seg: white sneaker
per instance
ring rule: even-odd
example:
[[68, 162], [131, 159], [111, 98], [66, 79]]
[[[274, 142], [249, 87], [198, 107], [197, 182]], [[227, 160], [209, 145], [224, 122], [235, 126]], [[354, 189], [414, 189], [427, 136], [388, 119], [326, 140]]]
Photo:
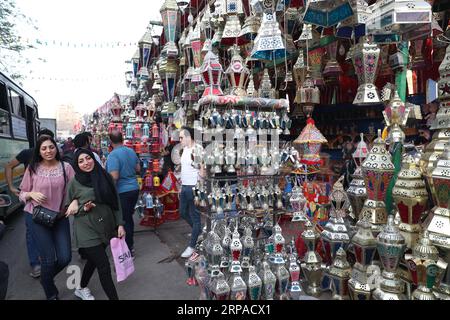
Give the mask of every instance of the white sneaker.
[[191, 247], [189, 245], [181, 255], [182, 258], [188, 258], [193, 254], [195, 250]]
[[87, 288], [77, 288], [75, 291], [75, 295], [81, 299], [84, 300], [95, 300], [94, 296], [91, 294], [90, 289], [86, 287]]

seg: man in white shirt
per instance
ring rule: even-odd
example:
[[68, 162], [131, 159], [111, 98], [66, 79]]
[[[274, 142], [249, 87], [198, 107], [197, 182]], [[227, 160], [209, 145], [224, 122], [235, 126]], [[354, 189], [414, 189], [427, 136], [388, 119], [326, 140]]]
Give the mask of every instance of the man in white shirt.
[[195, 144], [194, 137], [194, 129], [187, 127], [181, 127], [179, 138], [182, 146], [181, 165], [181, 183], [182, 185], [180, 193], [180, 214], [188, 223], [192, 228], [191, 238], [189, 246], [186, 249], [180, 256], [184, 258], [189, 258], [194, 253], [197, 240], [202, 230], [200, 213], [195, 208], [193, 187], [196, 185], [199, 177], [199, 170], [193, 166], [193, 152]]

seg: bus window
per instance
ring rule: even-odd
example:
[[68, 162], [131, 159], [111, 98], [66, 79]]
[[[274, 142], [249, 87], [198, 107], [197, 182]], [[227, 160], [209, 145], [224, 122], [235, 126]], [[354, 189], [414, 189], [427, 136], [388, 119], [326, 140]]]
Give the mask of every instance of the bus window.
[[22, 118], [24, 118], [26, 117], [25, 113], [25, 109], [23, 97], [22, 97], [17, 93], [13, 90], [10, 89], [10, 96], [11, 100], [12, 112], [13, 114]]
[[4, 135], [11, 136], [10, 127], [9, 110], [6, 86], [2, 83], [0, 81], [0, 135]]

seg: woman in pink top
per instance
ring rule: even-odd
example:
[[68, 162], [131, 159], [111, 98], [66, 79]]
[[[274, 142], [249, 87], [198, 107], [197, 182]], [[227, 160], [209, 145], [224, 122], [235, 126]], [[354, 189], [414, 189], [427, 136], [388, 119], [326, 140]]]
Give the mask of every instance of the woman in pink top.
[[[40, 205], [46, 208], [54, 211], [65, 212], [61, 206], [65, 196], [68, 183], [74, 176], [74, 171], [70, 164], [61, 161], [60, 155], [55, 140], [49, 136], [43, 136], [38, 139], [31, 162], [25, 172], [20, 188], [21, 189], [19, 197], [25, 204], [25, 214], [31, 214], [35, 206]], [[58, 291], [54, 282], [54, 277], [70, 263], [71, 259], [71, 241], [69, 220], [63, 217], [58, 219], [52, 227], [48, 227], [32, 222], [32, 229], [41, 260], [41, 283], [45, 292], [47, 299], [52, 300], [58, 300]], [[63, 165], [66, 173], [66, 181], [64, 181]]]

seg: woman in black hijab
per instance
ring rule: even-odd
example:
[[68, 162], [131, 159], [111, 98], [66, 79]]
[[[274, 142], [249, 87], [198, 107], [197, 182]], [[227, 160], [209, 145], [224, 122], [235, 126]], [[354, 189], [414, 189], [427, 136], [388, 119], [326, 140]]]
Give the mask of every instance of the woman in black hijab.
[[76, 245], [87, 260], [81, 279], [80, 287], [75, 290], [75, 295], [84, 300], [95, 300], [87, 286], [87, 285], [95, 269], [97, 268], [102, 287], [110, 300], [118, 300], [117, 293], [111, 276], [110, 265], [105, 250], [112, 238], [125, 236], [121, 210], [118, 199], [118, 194], [111, 176], [95, 161], [94, 154], [88, 149], [78, 149], [74, 156], [74, 163], [75, 177], [68, 185], [67, 203], [73, 203], [69, 208], [66, 215], [74, 215], [74, 237]]

